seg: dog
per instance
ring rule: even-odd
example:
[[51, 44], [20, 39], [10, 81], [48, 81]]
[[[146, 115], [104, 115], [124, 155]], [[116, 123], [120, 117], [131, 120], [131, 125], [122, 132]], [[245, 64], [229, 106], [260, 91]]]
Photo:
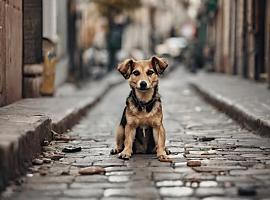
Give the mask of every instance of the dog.
[[166, 133], [163, 124], [163, 116], [160, 96], [158, 92], [159, 76], [162, 75], [165, 70], [168, 66], [167, 62], [162, 58], [154, 56], [148, 60], [141, 60], [137, 61], [133, 59], [127, 59], [118, 65], [117, 69], [129, 83], [131, 90], [129, 95], [126, 100], [126, 104], [122, 116], [121, 121], [116, 130], [116, 144], [115, 148], [111, 150], [111, 154], [118, 154], [120, 158], [126, 160], [130, 159], [133, 153], [156, 153], [159, 159], [168, 159], [167, 155], [171, 152], [165, 147]]

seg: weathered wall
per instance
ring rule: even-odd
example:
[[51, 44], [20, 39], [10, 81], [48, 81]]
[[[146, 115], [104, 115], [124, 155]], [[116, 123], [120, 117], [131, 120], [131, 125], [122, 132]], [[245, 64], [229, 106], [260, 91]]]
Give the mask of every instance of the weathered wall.
[[[215, 49], [215, 61], [214, 59], [215, 70], [219, 72], [224, 72], [228, 74], [236, 74], [244, 78], [252, 79], [258, 81], [264, 81], [268, 80], [268, 84], [270, 85], [270, 16], [270, 2], [266, 0], [236, 0], [232, 1], [222, 0], [218, 0], [218, 8], [214, 18], [214, 22], [210, 21], [208, 23], [208, 41], [211, 45], [214, 43]], [[216, 39], [215, 43], [212, 38]]]
[[230, 25], [229, 30], [230, 28], [229, 43], [230, 43], [229, 46], [229, 64], [227, 72], [231, 74], [235, 74], [236, 72], [236, 58], [235, 54], [236, 50], [236, 12], [236, 1], [231, 1], [230, 4], [230, 14], [229, 18], [230, 22]]
[[42, 24], [43, 26], [42, 19], [42, 0], [24, 0], [24, 32], [24, 64], [32, 64], [41, 63], [42, 61]]
[[265, 56], [265, 65], [267, 68], [268, 75], [268, 79], [269, 89], [270, 87], [270, 2], [269, 0], [265, 2], [267, 3], [266, 7], [266, 38], [265, 45], [266, 43]]
[[247, 49], [248, 63], [247, 61], [248, 67], [248, 77], [252, 79], [254, 79], [254, 75], [255, 57], [255, 50], [254, 52], [255, 46], [255, 38], [254, 25], [253, 27], [254, 21], [254, 4], [253, 0], [247, 0], [247, 38]]
[[21, 98], [22, 94], [22, 0], [12, 0], [8, 1], [0, 0], [0, 106], [2, 106], [13, 102]]

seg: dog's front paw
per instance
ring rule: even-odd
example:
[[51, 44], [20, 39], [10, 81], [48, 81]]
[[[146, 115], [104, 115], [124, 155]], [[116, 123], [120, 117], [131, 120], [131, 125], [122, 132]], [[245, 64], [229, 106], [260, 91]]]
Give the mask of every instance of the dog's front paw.
[[158, 155], [158, 160], [161, 162], [166, 162], [173, 163], [173, 160], [166, 155], [160, 155], [159, 157]]
[[165, 149], [157, 149], [157, 156], [159, 161], [164, 162], [171, 162], [171, 159], [167, 156], [168, 154], [169, 153], [167, 148], [163, 148]]
[[130, 153], [126, 151], [121, 151], [123, 152], [119, 153], [118, 157], [121, 159], [128, 160], [131, 158], [131, 153]]
[[110, 153], [111, 155], [115, 155], [121, 152], [123, 150], [116, 148], [115, 148], [111, 150]]
[[168, 159], [168, 157], [165, 153], [164, 155], [157, 155], [157, 156], [159, 160], [163, 160]]

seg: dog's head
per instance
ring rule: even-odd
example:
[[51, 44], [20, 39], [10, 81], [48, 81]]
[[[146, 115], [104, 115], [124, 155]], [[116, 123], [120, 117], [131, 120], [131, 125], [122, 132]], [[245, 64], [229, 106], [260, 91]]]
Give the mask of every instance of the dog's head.
[[151, 59], [147, 60], [142, 60], [136, 61], [132, 59], [128, 59], [118, 65], [117, 70], [123, 75], [125, 79], [128, 79], [130, 86], [135, 89], [142, 91], [146, 91], [157, 86], [158, 82], [158, 78], [164, 71], [168, 66], [167, 62], [162, 58], [156, 57], [158, 56], [153, 56]]

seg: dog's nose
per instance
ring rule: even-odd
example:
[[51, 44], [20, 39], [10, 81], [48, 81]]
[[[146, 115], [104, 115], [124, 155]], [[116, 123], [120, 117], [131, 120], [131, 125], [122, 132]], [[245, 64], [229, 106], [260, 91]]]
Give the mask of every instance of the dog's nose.
[[144, 81], [141, 81], [140, 84], [140, 88], [142, 89], [146, 89], [147, 85], [148, 84]]

